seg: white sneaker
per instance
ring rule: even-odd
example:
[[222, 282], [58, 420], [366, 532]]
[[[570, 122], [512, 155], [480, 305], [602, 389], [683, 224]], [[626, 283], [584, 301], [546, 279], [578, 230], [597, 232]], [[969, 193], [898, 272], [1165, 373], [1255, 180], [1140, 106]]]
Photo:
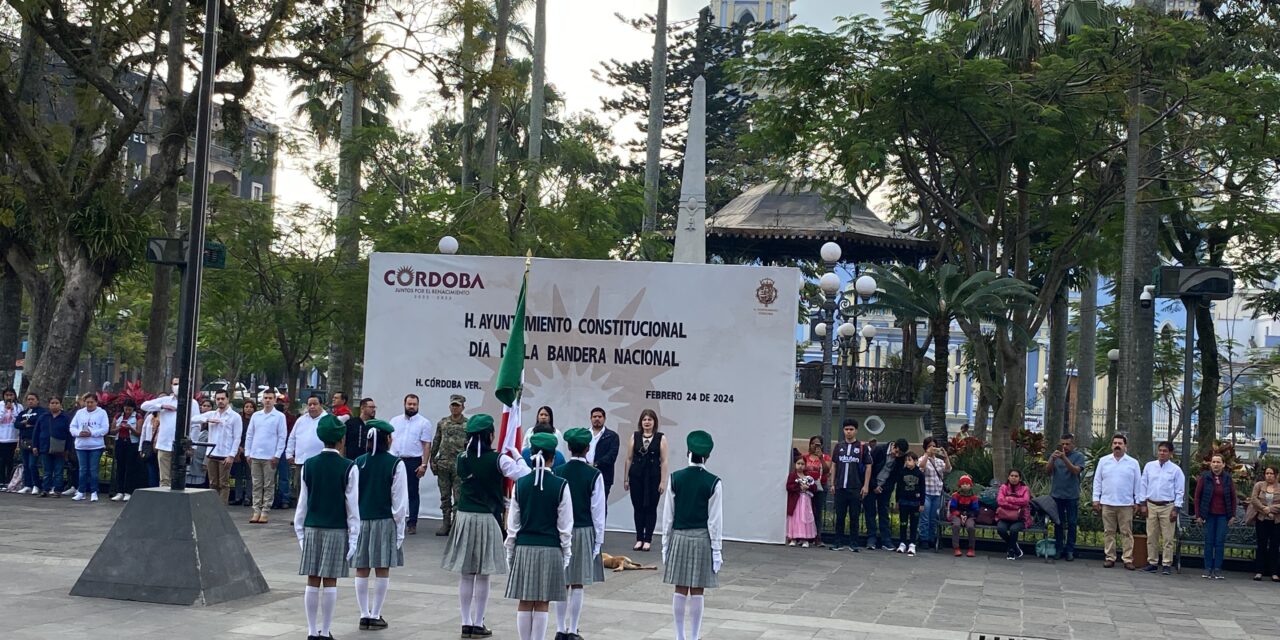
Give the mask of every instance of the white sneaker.
[[86, 499], [86, 498], [85, 494], [78, 492], [77, 491], [72, 499], [72, 500], [77, 501], [82, 501]]
[[90, 501], [93, 502], [98, 502], [99, 500], [99, 496], [97, 492], [93, 492], [91, 495]]
[[66, 496], [70, 496], [78, 493], [78, 491], [74, 488], [68, 488], [68, 489], [62, 492], [61, 495]]
[[908, 545], [907, 552], [906, 552], [908, 556], [912, 556], [916, 555], [916, 546], [913, 542], [912, 544]]
[[131, 494], [124, 494], [123, 498], [123, 502], [127, 502], [130, 500]]
[[806, 541], [801, 544], [802, 549], [803, 548], [809, 548], [810, 546], [810, 542]]
[[796, 544], [794, 540], [792, 540], [787, 542], [787, 546], [794, 547], [796, 546]]
[[110, 498], [111, 501], [115, 501], [117, 502], [123, 499], [123, 494], [117, 493]]
[[25, 487], [20, 490], [16, 493], [23, 494], [29, 494], [32, 492], [31, 488], [27, 487]]
[[907, 549], [907, 547], [906, 543], [900, 543], [897, 548], [896, 551], [898, 553], [905, 553]]

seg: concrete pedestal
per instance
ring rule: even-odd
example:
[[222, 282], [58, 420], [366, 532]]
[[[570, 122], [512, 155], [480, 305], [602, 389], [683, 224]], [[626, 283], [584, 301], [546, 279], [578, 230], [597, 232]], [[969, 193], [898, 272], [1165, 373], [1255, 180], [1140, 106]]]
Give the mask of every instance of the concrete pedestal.
[[155, 488], [135, 491], [71, 591], [71, 595], [181, 605], [210, 605], [268, 592], [268, 586], [218, 494], [207, 489], [188, 489], [181, 491]]

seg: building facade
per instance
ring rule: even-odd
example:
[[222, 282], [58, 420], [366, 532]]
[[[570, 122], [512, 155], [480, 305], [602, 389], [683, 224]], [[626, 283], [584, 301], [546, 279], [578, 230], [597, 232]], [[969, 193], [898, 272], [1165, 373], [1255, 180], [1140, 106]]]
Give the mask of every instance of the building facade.
[[710, 6], [715, 24], [721, 27], [727, 27], [733, 24], [743, 23], [748, 24], [767, 22], [776, 22], [780, 28], [785, 28], [792, 15], [790, 10], [791, 0], [712, 0]]

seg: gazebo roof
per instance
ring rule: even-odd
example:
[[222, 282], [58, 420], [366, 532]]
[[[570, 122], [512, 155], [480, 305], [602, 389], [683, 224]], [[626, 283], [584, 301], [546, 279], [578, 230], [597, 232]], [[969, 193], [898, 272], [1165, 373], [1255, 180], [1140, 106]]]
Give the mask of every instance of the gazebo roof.
[[873, 262], [896, 261], [912, 263], [937, 251], [934, 242], [917, 238], [894, 228], [864, 206], [854, 204], [842, 205], [825, 198], [818, 192], [793, 183], [769, 182], [749, 189], [706, 219], [708, 252], [723, 255], [750, 255], [767, 261], [793, 258], [816, 259], [823, 243], [833, 241], [840, 245], [846, 262]]

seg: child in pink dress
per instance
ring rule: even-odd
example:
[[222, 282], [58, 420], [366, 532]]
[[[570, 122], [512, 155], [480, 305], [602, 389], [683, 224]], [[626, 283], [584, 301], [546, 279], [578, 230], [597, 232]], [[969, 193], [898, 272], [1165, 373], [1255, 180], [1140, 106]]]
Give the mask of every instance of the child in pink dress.
[[794, 461], [793, 469], [789, 475], [786, 486], [788, 494], [787, 523], [786, 530], [787, 544], [794, 547], [799, 541], [802, 547], [808, 548], [812, 541], [816, 541], [818, 536], [812, 505], [812, 497], [816, 482], [806, 471], [804, 459], [800, 458]]

